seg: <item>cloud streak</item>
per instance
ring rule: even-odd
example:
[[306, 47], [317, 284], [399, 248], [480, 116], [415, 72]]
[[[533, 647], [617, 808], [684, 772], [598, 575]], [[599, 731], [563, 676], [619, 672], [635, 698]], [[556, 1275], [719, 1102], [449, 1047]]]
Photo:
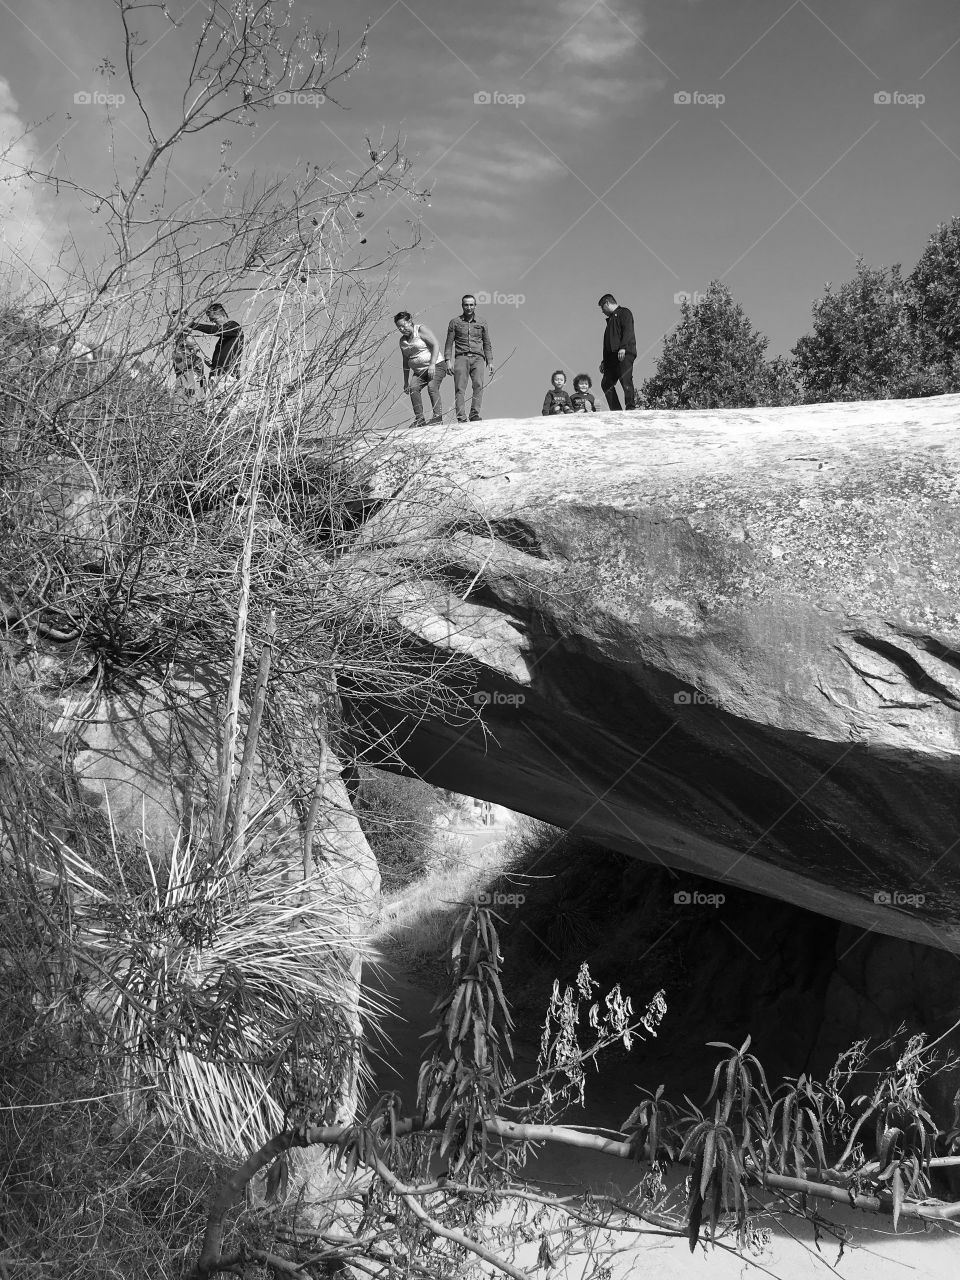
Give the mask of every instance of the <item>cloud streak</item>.
[[19, 106], [7, 80], [0, 76], [0, 244], [5, 258], [30, 274], [43, 278], [50, 284], [50, 276], [56, 265], [58, 249], [58, 228], [54, 225], [55, 211], [51, 198], [42, 188], [23, 176], [25, 170], [37, 164], [41, 159], [33, 140], [19, 113]]

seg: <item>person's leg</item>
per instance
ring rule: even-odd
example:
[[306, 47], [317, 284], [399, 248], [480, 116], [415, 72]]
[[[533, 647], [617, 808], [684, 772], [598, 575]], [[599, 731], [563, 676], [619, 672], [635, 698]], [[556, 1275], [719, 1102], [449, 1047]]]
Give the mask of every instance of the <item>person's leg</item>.
[[619, 380], [624, 392], [624, 408], [632, 411], [636, 406], [636, 397], [633, 376], [634, 357], [628, 356], [620, 363], [619, 372]]
[[444, 364], [437, 364], [435, 372], [435, 376], [427, 386], [433, 412], [433, 422], [439, 421], [442, 417], [442, 407], [440, 387], [446, 372]]
[[486, 366], [483, 356], [471, 356], [470, 374], [472, 383], [472, 395], [470, 415], [470, 420], [479, 420], [486, 374]]
[[410, 399], [415, 417], [413, 425], [424, 425], [422, 393], [425, 375], [411, 369], [409, 378], [410, 392]]
[[620, 410], [621, 406], [616, 387], [619, 376], [619, 367], [617, 363], [610, 364], [605, 361], [603, 367], [601, 383], [601, 390], [606, 398], [608, 406], [611, 410]]
[[469, 356], [456, 356], [454, 364], [455, 403], [457, 420], [463, 422], [467, 420], [467, 416], [465, 404], [465, 394], [469, 379]]

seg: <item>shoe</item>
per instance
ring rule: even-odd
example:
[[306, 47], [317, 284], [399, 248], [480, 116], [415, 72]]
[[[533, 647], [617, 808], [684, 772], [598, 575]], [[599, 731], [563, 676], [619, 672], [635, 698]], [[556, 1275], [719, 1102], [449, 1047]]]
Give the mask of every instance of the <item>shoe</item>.
[[481, 415], [477, 414], [471, 414], [468, 420], [474, 422], [478, 421], [482, 421]]
[[457, 419], [458, 423], [465, 423], [468, 421], [467, 418], [463, 418], [459, 417]]
[[420, 416], [420, 418], [415, 419], [412, 425], [415, 428], [425, 426], [426, 422], [424, 418]]
[[432, 425], [441, 424], [443, 420], [443, 415], [440, 413], [431, 418], [426, 425]]

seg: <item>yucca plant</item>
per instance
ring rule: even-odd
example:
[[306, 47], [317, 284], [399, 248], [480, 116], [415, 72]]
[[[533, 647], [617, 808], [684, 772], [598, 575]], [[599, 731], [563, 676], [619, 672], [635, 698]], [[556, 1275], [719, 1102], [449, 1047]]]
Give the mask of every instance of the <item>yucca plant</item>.
[[[356, 907], [336, 885], [293, 877], [283, 858], [267, 853], [234, 866], [226, 859], [210, 861], [200, 838], [178, 835], [165, 858], [140, 843], [131, 849], [111, 829], [110, 858], [99, 862], [61, 843], [56, 864], [41, 869], [50, 890], [70, 903], [68, 924], [73, 955], [102, 1031], [105, 1052], [115, 1063], [131, 1114], [154, 1114], [174, 1131], [219, 1154], [241, 1157], [287, 1125], [309, 1119], [332, 1121], [359, 1081], [359, 989], [351, 961], [362, 941], [350, 927]], [[366, 995], [360, 1011], [369, 1020], [381, 1009]]]

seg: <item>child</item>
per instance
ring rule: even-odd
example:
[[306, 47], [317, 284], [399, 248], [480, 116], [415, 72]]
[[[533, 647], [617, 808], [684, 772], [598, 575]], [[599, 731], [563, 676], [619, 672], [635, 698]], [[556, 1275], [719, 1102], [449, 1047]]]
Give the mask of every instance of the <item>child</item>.
[[174, 343], [172, 362], [176, 381], [176, 391], [187, 400], [192, 400], [203, 396], [207, 389], [207, 377], [205, 361], [196, 343], [185, 330], [177, 334]]
[[543, 403], [542, 416], [572, 412], [570, 396], [563, 388], [566, 378], [564, 370], [555, 370], [551, 377], [552, 387], [547, 392]]
[[571, 399], [572, 412], [596, 412], [595, 400], [590, 390], [592, 386], [592, 381], [588, 374], [579, 374], [574, 380], [574, 393]]

